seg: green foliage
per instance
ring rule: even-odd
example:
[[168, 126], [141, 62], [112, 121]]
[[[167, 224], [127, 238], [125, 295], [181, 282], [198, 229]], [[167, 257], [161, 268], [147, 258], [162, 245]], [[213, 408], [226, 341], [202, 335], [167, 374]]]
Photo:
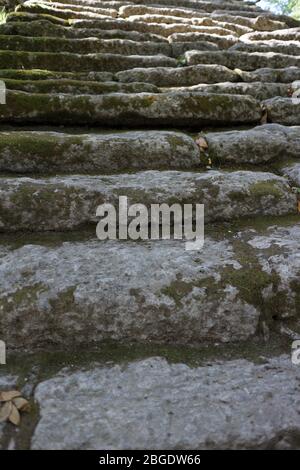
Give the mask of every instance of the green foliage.
[[265, 0], [264, 4], [265, 3], [271, 7], [272, 6], [279, 13], [281, 13], [294, 16], [295, 18], [300, 17], [300, 0]]
[[7, 14], [5, 8], [1, 8], [3, 9], [0, 9], [0, 24], [2, 24], [6, 22]]

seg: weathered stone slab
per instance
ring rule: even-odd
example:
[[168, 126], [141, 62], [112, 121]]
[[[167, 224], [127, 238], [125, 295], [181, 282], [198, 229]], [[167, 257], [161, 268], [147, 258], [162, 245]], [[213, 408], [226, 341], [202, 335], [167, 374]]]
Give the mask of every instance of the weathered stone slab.
[[17, 12], [23, 12], [31, 14], [42, 14], [53, 15], [56, 17], [68, 20], [74, 18], [101, 18], [112, 17], [114, 18], [118, 16], [117, 10], [107, 9], [99, 9], [101, 8], [91, 10], [82, 8], [79, 11], [73, 8], [61, 9], [54, 7], [49, 6], [43, 3], [29, 4], [26, 1], [24, 4], [20, 4], [17, 8]]
[[249, 71], [265, 67], [276, 68], [280, 68], [292, 66], [300, 67], [300, 57], [272, 52], [267, 52], [263, 53], [259, 52], [247, 53], [248, 52], [225, 51], [215, 52], [187, 51], [185, 55], [187, 65], [208, 64], [217, 64], [225, 66], [232, 69], [238, 68], [244, 70]]
[[132, 169], [138, 170], [167, 168], [172, 169], [190, 169], [199, 167], [199, 149], [192, 138], [179, 132], [161, 131], [151, 131], [91, 134], [80, 134], [72, 135], [63, 133], [35, 131], [31, 132], [0, 132], [0, 170], [5, 172], [36, 173], [52, 174], [56, 172], [111, 172]]
[[300, 41], [290, 41], [286, 42], [284, 41], [270, 40], [270, 41], [250, 43], [237, 43], [229, 49], [234, 51], [251, 52], [261, 52], [266, 53], [271, 52], [280, 53], [288, 55], [293, 55], [300, 56]]
[[70, 53], [30, 52], [0, 51], [0, 68], [16, 69], [20, 68], [29, 69], [41, 69], [64, 72], [69, 71], [81, 72], [88, 71], [102, 71], [115, 72], [137, 67], [149, 67], [162, 66], [173, 67], [177, 65], [176, 60], [162, 55], [146, 56], [134, 55], [124, 56], [121, 54], [114, 54], [104, 53], [83, 55], [74, 53]]
[[237, 164], [241, 163], [260, 164], [272, 161], [281, 161], [287, 158], [300, 158], [300, 126], [288, 127], [277, 124], [267, 124], [243, 131], [210, 132], [203, 135], [208, 144], [208, 153], [213, 162], [224, 162]]
[[248, 72], [237, 69], [234, 72], [238, 73], [241, 79], [246, 82], [260, 81], [265, 82], [270, 82], [291, 83], [297, 80], [300, 80], [300, 67], [293, 67], [273, 69], [268, 67], [266, 68], [262, 68], [254, 71]]
[[76, 96], [65, 94], [33, 94], [8, 90], [6, 94], [6, 106], [0, 107], [0, 122], [23, 122], [65, 124], [92, 124], [110, 127], [116, 126], [125, 127], [165, 126], [180, 127], [198, 127], [204, 124], [217, 123], [228, 125], [232, 123], [256, 123], [260, 121], [262, 112], [260, 104], [253, 97], [238, 95], [225, 95], [193, 93], [164, 93], [154, 94], [144, 93], [136, 94], [114, 93], [102, 95], [80, 95]]
[[299, 293], [299, 274], [300, 232], [299, 223], [285, 227], [277, 227], [261, 232], [246, 230], [218, 239], [206, 236], [205, 248], [200, 251], [186, 251], [184, 241], [131, 242], [96, 241], [58, 243], [53, 246], [37, 244], [29, 245], [9, 250], [1, 246], [0, 285], [0, 334], [10, 347], [22, 350], [42, 346], [64, 347], [92, 344], [105, 339], [155, 341], [188, 344], [219, 341], [224, 342], [240, 341], [251, 338], [258, 332], [259, 321], [265, 324], [265, 330], [274, 327], [275, 320], [297, 317], [297, 300]]
[[239, 82], [235, 83], [229, 82], [222, 82], [224, 83], [210, 84], [202, 84], [189, 87], [166, 88], [162, 88], [163, 91], [174, 92], [178, 91], [187, 92], [189, 91], [196, 92], [224, 94], [230, 94], [249, 95], [258, 100], [264, 100], [278, 96], [289, 97], [291, 92], [291, 84], [267, 83], [259, 82], [249, 83]]
[[[41, 37], [5, 36], [0, 36], [1, 49], [10, 51], [49, 52], [53, 53], [58, 52], [63, 52], [81, 54], [94, 54], [98, 53], [105, 54], [132, 55], [149, 56], [161, 55], [172, 56], [172, 46], [167, 43], [147, 42], [142, 42], [120, 39], [100, 39], [91, 37], [86, 39], [72, 39]], [[50, 65], [54, 67], [53, 60]]]
[[281, 29], [287, 29], [287, 24], [281, 21], [277, 21], [267, 16], [259, 16], [254, 18], [239, 16], [234, 16], [231, 14], [225, 12], [216, 14], [214, 12], [211, 17], [217, 20], [240, 25], [248, 27], [258, 31], [273, 31]]
[[243, 42], [262, 41], [267, 41], [277, 39], [275, 40], [288, 41], [300, 41], [300, 27], [295, 28], [281, 29], [276, 31], [268, 32], [261, 32], [263, 31], [248, 33], [244, 35], [240, 38]]
[[[222, 36], [214, 34], [207, 32], [187, 32], [185, 33], [178, 33], [170, 34], [168, 39], [171, 43], [175, 44], [178, 42], [182, 42], [186, 43], [190, 42], [192, 44], [196, 43], [200, 41], [207, 41], [215, 43], [220, 49], [227, 49], [237, 43], [238, 38], [231, 35]], [[197, 51], [197, 48], [193, 49]]]
[[0, 228], [2, 232], [25, 230], [30, 231], [69, 230], [97, 220], [96, 215], [96, 207], [103, 203], [111, 203], [117, 206], [119, 196], [127, 196], [129, 204], [142, 203], [146, 205], [166, 203], [171, 205], [174, 201], [178, 203], [205, 204], [207, 222], [234, 219], [240, 217], [295, 214], [297, 209], [296, 198], [286, 180], [271, 173], [245, 171], [226, 173], [216, 171], [205, 173], [166, 172], [151, 171], [134, 174], [124, 174], [108, 176], [69, 176], [46, 178], [0, 178], [0, 201], [1, 205]]
[[77, 73], [69, 72], [53, 72], [46, 70], [41, 70], [37, 69], [29, 70], [2, 69], [0, 72], [0, 76], [2, 80], [8, 79], [9, 80], [16, 80], [21, 81], [26, 80], [30, 81], [53, 80], [79, 80], [88, 81], [105, 82], [114, 81], [114, 75], [109, 72], [82, 72], [84, 73], [76, 72]]
[[142, 33], [135, 31], [129, 31], [118, 29], [89, 29], [68, 27], [57, 25], [45, 20], [27, 22], [21, 22], [13, 21], [0, 25], [0, 34], [4, 35], [35, 36], [39, 36], [67, 38], [71, 39], [88, 38], [111, 39], [117, 38], [120, 39], [125, 39], [137, 41], [167, 42], [167, 39], [160, 36], [148, 33]]
[[285, 98], [277, 97], [265, 101], [263, 103], [267, 110], [268, 116], [268, 121], [271, 122], [287, 125], [300, 125], [300, 98]]
[[[296, 162], [297, 163], [291, 163], [280, 168], [279, 172], [290, 180], [291, 184], [297, 188], [298, 189], [300, 189], [300, 163]], [[298, 154], [298, 159], [299, 157], [299, 152]], [[298, 196], [299, 198], [299, 193]]]
[[161, 87], [184, 86], [188, 86], [197, 85], [201, 83], [233, 82], [237, 82], [240, 78], [238, 73], [223, 66], [210, 64], [206, 65], [201, 65], [178, 68], [171, 68], [161, 67], [142, 69], [144, 68], [138, 68], [120, 72], [115, 75], [117, 79], [122, 82], [134, 82], [139, 81], [151, 83]]
[[[104, 82], [73, 80], [60, 79], [58, 80], [18, 80], [4, 79], [6, 89], [13, 90], [18, 90], [33, 93], [59, 93], [80, 95], [81, 94], [93, 94], [98, 95], [110, 93], [141, 93], [145, 92], [150, 93], [159, 93], [159, 89], [154, 85], [147, 83], [140, 83], [134, 82], [132, 83]], [[265, 96], [265, 99], [269, 97], [271, 96]]]
[[[39, 385], [36, 390], [35, 397], [40, 406], [40, 420], [33, 437], [32, 449], [120, 449], [236, 449], [297, 449], [300, 430], [300, 422], [298, 410], [298, 392], [300, 376], [300, 368], [292, 364], [289, 356], [280, 356], [260, 365], [244, 360], [217, 363], [195, 368], [182, 364], [170, 364], [164, 359], [156, 357], [132, 363], [126, 366], [95, 367], [89, 370], [75, 372], [66, 370]], [[60, 426], [56, 425], [59, 416]], [[80, 402], [80, 407], [73, 405]]]

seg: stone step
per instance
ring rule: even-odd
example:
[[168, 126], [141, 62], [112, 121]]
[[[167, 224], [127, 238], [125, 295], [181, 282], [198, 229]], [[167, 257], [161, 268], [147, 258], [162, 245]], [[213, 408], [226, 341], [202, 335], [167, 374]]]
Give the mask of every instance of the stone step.
[[253, 52], [267, 53], [270, 52], [279, 53], [287, 55], [291, 55], [300, 56], [300, 41], [284, 41], [270, 40], [263, 43], [259, 42], [251, 43], [238, 43], [231, 47], [229, 51]]
[[267, 111], [268, 121], [290, 126], [296, 125], [300, 125], [300, 98], [285, 98], [277, 97], [264, 101], [263, 105], [264, 105]]
[[206, 153], [214, 164], [222, 163], [241, 164], [245, 163], [256, 164], [261, 164], [273, 161], [280, 162], [287, 158], [300, 158], [300, 126], [290, 127], [274, 124], [267, 124], [243, 131], [237, 130], [224, 132], [210, 132], [201, 134], [209, 146], [207, 149], [202, 149], [203, 159]]
[[213, 234], [206, 234], [205, 249], [198, 251], [187, 251], [183, 240], [172, 241], [132, 242], [111, 241], [101, 242], [94, 238], [84, 241], [45, 243], [37, 241], [29, 245], [11, 244], [1, 245], [0, 286], [0, 326], [1, 336], [11, 350], [18, 349], [24, 354], [24, 347], [31, 351], [38, 348], [50, 346], [56, 350], [98, 344], [107, 339], [134, 341], [190, 344], [223, 343], [250, 340], [263, 329], [271, 334], [281, 321], [294, 320], [298, 315], [300, 232], [299, 223], [295, 222], [266, 229], [253, 227], [227, 233], [226, 238]]
[[13, 69], [5, 69], [0, 71], [0, 76], [2, 80], [8, 79], [21, 81], [26, 80], [30, 81], [53, 80], [76, 80], [104, 82], [114, 81], [114, 74], [107, 72], [82, 72], [84, 73], [76, 72], [77, 73], [69, 72], [52, 72], [47, 70], [33, 69], [28, 70], [24, 69], [19, 70]]
[[300, 67], [300, 57], [277, 53], [269, 52], [263, 53], [257, 52], [253, 53], [230, 51], [215, 52], [187, 51], [185, 55], [187, 65], [208, 64], [217, 64], [225, 66], [232, 69], [238, 68], [247, 71], [251, 71], [260, 68], [268, 67], [273, 68], [280, 68], [292, 66]]
[[238, 73], [220, 65], [206, 64], [204, 65], [200, 65], [176, 68], [163, 67], [149, 68], [137, 68], [117, 73], [116, 76], [117, 80], [124, 82], [133, 82], [140, 81], [155, 84], [156, 86], [167, 87], [194, 86], [203, 83], [215, 83], [228, 81], [232, 82], [236, 82], [240, 80], [240, 77]]
[[99, 205], [105, 203], [114, 204], [117, 208], [119, 196], [128, 196], [128, 204], [143, 204], [150, 208], [150, 204], [174, 203], [205, 204], [206, 218], [207, 223], [244, 217], [296, 214], [297, 210], [296, 196], [285, 179], [271, 173], [250, 171], [194, 173], [171, 171], [147, 171], [134, 174], [122, 174], [107, 176], [66, 176], [46, 178], [14, 177], [0, 177], [0, 184], [0, 228], [0, 232], [33, 231], [56, 231], [73, 230], [79, 227], [96, 221], [96, 210]]
[[[69, 27], [70, 25], [71, 20], [67, 20], [52, 15], [46, 14], [35, 14], [23, 12], [11, 12], [13, 13], [8, 13], [6, 20], [7, 23], [12, 22], [24, 22], [45, 21], [50, 22], [56, 25], [60, 25], [62, 26]], [[80, 21], [78, 20], [73, 20], [76, 21]]]
[[178, 42], [171, 44], [167, 42], [134, 41], [125, 39], [100, 39], [96, 38], [74, 39], [47, 37], [9, 36], [3, 35], [0, 38], [2, 50], [40, 52], [64, 52], [71, 53], [76, 51], [76, 54], [90, 54], [99, 53], [104, 54], [108, 53], [112, 54], [125, 55], [153, 56], [158, 55], [170, 56], [175, 58], [183, 54], [189, 50], [218, 50], [218, 46], [212, 42], [204, 41], [191, 44], [191, 42], [183, 43]]
[[262, 110], [259, 102], [247, 95], [225, 95], [193, 93], [166, 93], [154, 94], [146, 93], [134, 94], [114, 93], [103, 95], [80, 95], [74, 96], [67, 94], [32, 94], [24, 92], [8, 90], [6, 94], [6, 106], [0, 107], [0, 122], [17, 123], [72, 124], [86, 125], [91, 124], [108, 127], [154, 127], [158, 126], [179, 127], [197, 127], [212, 124], [226, 125], [242, 123], [257, 123], [261, 120]]
[[[208, 12], [212, 12], [218, 9], [221, 10], [227, 10], [248, 12], [252, 12], [254, 13], [262, 11], [253, 5], [248, 5], [244, 3], [237, 2], [223, 1], [222, 2], [218, 1], [180, 0], [160, 0], [156, 1], [150, 0], [143, 0], [142, 4], [153, 6], [153, 5], [164, 6], [164, 5], [170, 8], [173, 6], [177, 8], [178, 7], [191, 8], [197, 10], [202, 10]], [[141, 0], [134, 0], [129, 3], [140, 4]]]
[[[112, 93], [159, 93], [160, 91], [156, 86], [148, 83], [119, 83], [114, 81], [97, 83], [96, 81], [66, 80], [62, 79], [56, 80], [19, 80], [3, 79], [7, 89], [24, 91], [35, 94], [44, 93], [52, 93], [56, 94], [60, 93], [76, 95], [85, 94], [89, 94], [98, 95]], [[265, 95], [264, 99], [271, 97], [266, 95]]]
[[0, 25], [0, 35], [34, 36], [41, 36], [62, 38], [75, 39], [91, 38], [108, 39], [125, 39], [137, 41], [166, 42], [168, 42], [167, 38], [149, 33], [141, 33], [137, 31], [129, 31], [118, 29], [89, 29], [68, 27], [54, 24], [49, 21], [43, 20], [36, 20], [38, 21], [26, 22], [13, 22], [13, 21]]
[[[212, 34], [208, 32], [189, 32], [185, 33], [177, 33], [171, 34], [168, 38], [169, 42], [174, 44], [179, 43], [189, 43], [192, 45], [202, 41], [207, 41], [215, 44], [221, 49], [227, 49], [231, 47], [238, 42], [238, 38], [232, 35], [220, 36], [222, 35]], [[190, 50], [197, 50], [197, 47], [190, 47]]]
[[282, 21], [278, 21], [278, 19], [273, 19], [265, 15], [258, 16], [254, 18], [239, 16], [234, 16], [231, 14], [224, 12], [225, 13], [212, 14], [211, 18], [220, 21], [237, 24], [243, 26], [250, 28], [257, 31], [273, 31], [281, 29], [285, 29], [288, 27], [287, 23]]
[[[248, 33], [253, 31], [252, 29], [244, 26], [240, 26], [232, 23], [222, 22], [217, 21], [209, 18], [196, 18], [192, 19], [161, 15], [137, 15], [128, 17], [128, 21], [135, 22], [144, 22], [152, 25], [157, 24], [184, 25], [184, 27], [181, 26], [180, 29], [183, 32], [187, 31], [191, 31], [190, 27], [186, 25], [192, 25], [200, 27], [204, 31], [211, 32], [212, 34], [227, 35], [234, 34], [232, 35], [241, 36]], [[198, 32], [201, 32], [200, 28]]]
[[237, 69], [235, 71], [239, 76], [241, 81], [242, 80], [245, 82], [256, 82], [254, 81], [268, 82], [291, 83], [295, 81], [300, 80], [300, 67], [293, 67], [281, 68], [271, 68], [267, 67], [248, 72]]
[[88, 54], [84, 55], [73, 53], [27, 52], [5, 51], [0, 51], [0, 68], [16, 69], [20, 68], [27, 69], [41, 69], [66, 72], [67, 71], [81, 72], [88, 71], [102, 71], [115, 72], [137, 67], [154, 67], [159, 66], [174, 67], [178, 64], [175, 59], [161, 55], [148, 56], [136, 55], [123, 56], [122, 54]]
[[17, 12], [22, 12], [36, 14], [44, 14], [53, 15], [56, 17], [64, 19], [83, 18], [108, 18], [112, 17], [114, 18], [118, 16], [118, 11], [111, 9], [98, 9], [94, 11], [90, 11], [86, 9], [82, 9], [79, 11], [72, 9], [71, 7], [67, 9], [60, 9], [53, 7], [47, 5], [42, 3], [33, 4], [29, 4], [28, 5], [26, 1], [24, 4], [20, 4], [17, 8]]
[[118, 17], [118, 10], [114, 8], [110, 7], [93, 6], [85, 4], [85, 2], [78, 5], [71, 3], [57, 2], [47, 1], [30, 0], [22, 2], [24, 3], [18, 7], [16, 11], [21, 11], [28, 8], [39, 8], [42, 10], [46, 9], [57, 10], [61, 11], [69, 10], [77, 12], [89, 12], [104, 15], [108, 15], [114, 17]]
[[254, 32], [246, 34], [240, 38], [243, 42], [264, 41], [274, 40], [287, 41], [300, 41], [300, 27], [295, 27], [297, 28], [282, 29], [274, 31], [268, 32]]
[[[294, 163], [290, 163], [283, 166], [279, 169], [279, 173], [283, 175], [288, 178], [291, 183], [296, 189], [299, 199], [300, 179], [300, 163], [298, 162], [292, 162]], [[299, 157], [299, 154], [296, 156]]]
[[116, 132], [94, 134], [68, 134], [60, 132], [38, 131], [27, 132], [19, 131], [11, 131], [7, 132], [0, 132], [0, 171], [4, 172], [27, 173], [42, 173], [47, 174], [73, 172], [88, 172], [111, 173], [116, 171], [158, 169], [191, 169], [199, 167], [199, 149], [192, 138], [185, 134], [177, 132], [164, 131]]
[[159, 35], [165, 37], [178, 33], [199, 33], [226, 37], [228, 36], [233, 37], [237, 42], [238, 36], [230, 29], [214, 26], [199, 26], [191, 24], [178, 22], [176, 23], [149, 23], [142, 21], [142, 17], [139, 21], [127, 21], [123, 19], [107, 20], [96, 19], [94, 20], [74, 20], [70, 22], [73, 28], [100, 29], [102, 28], [107, 29], [124, 29], [130, 31], [137, 31], [143, 33], [149, 33]]
[[165, 88], [160, 89], [165, 92], [200, 92], [205, 93], [228, 94], [250, 95], [251, 96], [258, 100], [265, 100], [276, 96], [289, 97], [291, 94], [291, 84], [272, 83], [252, 82], [254, 83], [234, 82], [223, 82], [225, 83], [211, 84], [203, 84], [187, 87]]
[[72, 39], [48, 37], [32, 37], [14, 36], [10, 36], [0, 36], [1, 50], [40, 52], [65, 52], [69, 53], [76, 52], [76, 54], [93, 54], [97, 53], [106, 54], [106, 53], [122, 55], [148, 55], [153, 56], [158, 55], [173, 56], [172, 45], [165, 43], [161, 43], [144, 41], [144, 42], [119, 39], [100, 39], [91, 37], [86, 39]]
[[[176, 363], [168, 361], [163, 357], [154, 357], [127, 363], [90, 366], [76, 370], [64, 369], [49, 379], [39, 383], [35, 390], [34, 397], [40, 408], [40, 418], [31, 441], [31, 449], [42, 450], [46, 449], [65, 450], [78, 448], [95, 450], [113, 448], [121, 451], [125, 449], [217, 449], [262, 449], [285, 450], [298, 448], [297, 440], [300, 430], [300, 420], [297, 411], [297, 400], [300, 376], [299, 367], [293, 365], [288, 355], [262, 359], [258, 361], [241, 359], [228, 361], [214, 361], [195, 367], [183, 364], [182, 351], [179, 349]], [[80, 403], [80, 413], [74, 403]], [[281, 410], [284, 402], [284, 414]]]

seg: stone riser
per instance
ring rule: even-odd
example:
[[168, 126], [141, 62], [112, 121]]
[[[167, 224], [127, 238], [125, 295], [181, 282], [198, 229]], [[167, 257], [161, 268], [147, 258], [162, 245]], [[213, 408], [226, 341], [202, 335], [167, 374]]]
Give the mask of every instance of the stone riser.
[[[142, 341], [150, 340], [186, 344], [210, 342], [229, 342], [250, 339], [259, 333], [259, 324], [266, 331], [275, 326], [275, 319], [291, 318], [297, 314], [297, 299], [299, 295], [299, 226], [279, 227], [265, 231], [245, 230], [226, 240], [219, 240], [206, 236], [205, 251], [185, 251], [185, 243], [172, 241], [145, 243], [92, 241], [88, 242], [59, 243], [55, 246], [31, 245], [13, 249], [3, 247], [1, 270], [0, 325], [1, 336], [11, 348], [32, 349], [47, 345], [58, 348], [97, 342], [106, 339]], [[289, 262], [289, 270], [281, 269]]]
[[96, 210], [98, 205], [109, 203], [118, 208], [119, 196], [128, 196], [128, 204], [145, 204], [148, 208], [152, 204], [160, 204], [165, 203], [171, 205], [175, 202], [181, 204], [205, 204], [205, 219], [206, 223], [245, 217], [296, 214], [297, 208], [297, 195], [293, 193], [286, 180], [271, 173], [245, 171], [225, 173], [215, 171], [201, 174], [184, 172], [152, 171], [133, 174], [121, 174], [109, 176], [67, 176], [47, 178], [0, 178], [1, 196], [0, 232], [25, 231], [71, 230], [96, 221]]

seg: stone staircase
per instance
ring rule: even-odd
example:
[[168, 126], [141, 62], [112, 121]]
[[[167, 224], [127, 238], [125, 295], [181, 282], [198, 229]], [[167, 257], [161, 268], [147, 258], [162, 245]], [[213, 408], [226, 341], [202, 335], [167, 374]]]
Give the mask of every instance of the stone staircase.
[[[291, 364], [291, 343], [300, 336], [300, 225], [299, 221], [300, 167], [300, 101], [296, 92], [300, 87], [300, 24], [292, 18], [263, 11], [253, 3], [239, 0], [146, 0], [112, 1], [89, 0], [29, 1], [18, 6], [0, 26], [0, 79], [6, 83], [6, 105], [0, 105], [0, 340], [6, 341], [8, 364], [0, 367], [0, 388], [19, 387], [32, 401], [33, 412], [24, 417], [19, 433], [10, 425], [0, 425], [0, 448], [83, 449], [300, 448], [299, 366]], [[130, 204], [205, 203], [206, 237], [202, 251], [185, 251], [185, 240], [121, 241], [99, 241], [96, 237], [96, 207], [104, 203], [117, 204], [119, 196], [127, 196]]]

